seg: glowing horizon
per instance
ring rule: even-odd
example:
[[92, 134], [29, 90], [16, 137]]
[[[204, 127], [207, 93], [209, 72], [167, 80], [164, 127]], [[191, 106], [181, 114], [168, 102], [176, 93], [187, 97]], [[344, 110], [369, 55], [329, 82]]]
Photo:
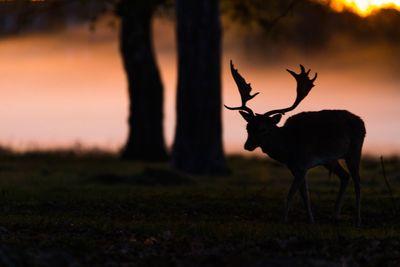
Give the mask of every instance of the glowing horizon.
[[319, 0], [319, 1], [327, 4], [334, 10], [339, 12], [346, 11], [350, 11], [355, 13], [362, 17], [366, 17], [381, 9], [389, 8], [394, 9], [400, 11], [400, 0]]
[[[125, 76], [118, 49], [118, 33], [106, 29], [89, 35], [86, 27], [77, 27], [55, 33], [27, 35], [0, 40], [0, 72], [3, 76], [0, 80], [0, 120], [1, 124], [0, 145], [20, 151], [48, 149], [93, 148], [116, 151], [123, 146], [127, 135], [128, 102]], [[367, 136], [364, 151], [368, 154], [379, 155], [400, 154], [400, 125], [398, 121], [400, 93], [398, 87], [400, 80], [396, 71], [399, 63], [394, 56], [400, 48], [388, 50], [385, 46], [353, 46], [337, 43], [331, 45], [337, 50], [326, 50], [333, 55], [326, 57], [325, 53], [311, 57], [307, 54], [295, 54], [279, 55], [280, 60], [275, 62], [266, 59], [258, 60], [260, 53], [243, 54], [234, 37], [225, 35], [225, 51], [222, 64], [223, 103], [238, 103], [240, 99], [229, 69], [229, 59], [233, 59], [239, 70], [260, 94], [250, 105], [256, 112], [264, 112], [271, 109], [284, 107], [294, 98], [296, 84], [284, 68], [297, 69], [300, 62], [319, 72], [317, 87], [295, 112], [326, 109], [347, 109], [363, 118], [367, 126]], [[155, 20], [155, 47], [165, 90], [164, 121], [165, 139], [168, 147], [172, 146], [175, 127], [175, 105], [177, 72], [174, 25], [161, 20]], [[245, 124], [239, 114], [223, 109], [223, 137], [226, 153], [238, 153], [249, 156], [262, 155], [259, 149], [254, 153], [244, 151], [243, 146], [246, 136]]]

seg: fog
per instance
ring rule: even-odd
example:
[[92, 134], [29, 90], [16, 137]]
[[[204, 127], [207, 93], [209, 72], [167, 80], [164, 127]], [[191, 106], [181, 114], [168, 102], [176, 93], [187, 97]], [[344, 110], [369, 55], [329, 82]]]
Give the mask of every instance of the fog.
[[[127, 122], [128, 108], [126, 82], [118, 49], [118, 31], [106, 28], [90, 33], [87, 25], [69, 28], [59, 33], [34, 34], [0, 40], [0, 124], [0, 144], [19, 150], [62, 147], [79, 144], [85, 147], [97, 147], [116, 151], [123, 145], [127, 134]], [[300, 111], [328, 109], [347, 109], [363, 118], [367, 129], [365, 152], [373, 155], [400, 153], [400, 124], [397, 117], [400, 113], [399, 66], [398, 58], [399, 48], [383, 42], [357, 43], [338, 37], [331, 40], [321, 51], [299, 50], [272, 45], [250, 45], [232, 28], [225, 31], [223, 60], [223, 103], [233, 106], [240, 103], [240, 98], [229, 70], [229, 59], [233, 60], [240, 72], [260, 95], [248, 103], [257, 113], [291, 105], [295, 97], [295, 80], [284, 70], [288, 68], [297, 71], [299, 63], [319, 73], [316, 86], [295, 112], [287, 114], [286, 118]], [[173, 138], [175, 122], [176, 66], [174, 23], [167, 19], [157, 19], [154, 24], [155, 47], [165, 89], [165, 118], [164, 125], [167, 143], [170, 148]], [[246, 136], [245, 123], [237, 112], [223, 110], [225, 150], [229, 153], [242, 153], [250, 155], [242, 149]]]

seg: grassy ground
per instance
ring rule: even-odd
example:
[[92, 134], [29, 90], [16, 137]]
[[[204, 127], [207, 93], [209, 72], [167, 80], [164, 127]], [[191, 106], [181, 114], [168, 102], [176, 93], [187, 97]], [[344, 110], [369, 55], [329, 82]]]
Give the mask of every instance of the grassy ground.
[[327, 170], [317, 168], [311, 171], [308, 178], [316, 225], [308, 225], [305, 211], [301, 199], [297, 196], [287, 225], [282, 222], [284, 201], [291, 179], [290, 174], [283, 166], [267, 160], [232, 157], [228, 159], [233, 175], [224, 177], [189, 177], [171, 170], [165, 165], [149, 165], [119, 161], [111, 156], [85, 156], [48, 154], [6, 155], [0, 157], [0, 266], [240, 266], [398, 266], [400, 262], [400, 213], [395, 208], [400, 202], [400, 159], [387, 159], [385, 165], [388, 179], [395, 199], [391, 198], [383, 176], [379, 159], [364, 159], [362, 166], [362, 229], [353, 227], [354, 194], [351, 183], [348, 189], [343, 210], [342, 221], [335, 224], [331, 218], [335, 199], [339, 184], [336, 176], [329, 177]]

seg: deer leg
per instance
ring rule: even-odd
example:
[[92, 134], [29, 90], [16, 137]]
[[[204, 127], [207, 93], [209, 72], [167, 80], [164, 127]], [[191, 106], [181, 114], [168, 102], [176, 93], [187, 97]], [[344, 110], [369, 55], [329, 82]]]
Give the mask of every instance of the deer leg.
[[302, 184], [300, 188], [300, 192], [303, 199], [304, 204], [307, 211], [308, 219], [310, 224], [314, 224], [314, 219], [310, 203], [308, 185], [306, 179], [304, 179]]
[[284, 221], [287, 222], [288, 220], [288, 216], [289, 210], [291, 207], [293, 198], [296, 192], [298, 191], [302, 184], [304, 180], [305, 176], [305, 172], [303, 171], [295, 171], [297, 172], [292, 171], [293, 174], [294, 172], [294, 179], [292, 183], [287, 196], [286, 207], [284, 217]]
[[350, 173], [353, 180], [355, 193], [356, 210], [355, 214], [356, 220], [356, 226], [359, 227], [361, 223], [360, 204], [361, 193], [360, 190], [360, 181], [359, 168], [360, 158], [361, 157], [358, 156], [354, 157], [347, 157], [345, 160]]
[[338, 176], [340, 180], [340, 188], [337, 197], [335, 207], [335, 211], [334, 216], [335, 220], [339, 220], [343, 201], [344, 194], [349, 182], [349, 178], [350, 176], [348, 172], [340, 165], [338, 161], [336, 161], [324, 166], [329, 170]]

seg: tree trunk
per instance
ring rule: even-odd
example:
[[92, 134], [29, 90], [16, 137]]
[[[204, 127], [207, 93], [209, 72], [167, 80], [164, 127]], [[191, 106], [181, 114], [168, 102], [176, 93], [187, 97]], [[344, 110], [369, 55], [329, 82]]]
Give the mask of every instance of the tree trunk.
[[177, 12], [178, 76], [177, 109], [177, 124], [173, 148], [172, 163], [174, 167], [189, 173], [203, 175], [211, 175], [224, 173], [227, 171], [222, 142], [221, 107], [221, 81], [220, 74], [221, 68], [220, 64], [221, 58], [221, 30], [219, 16], [219, 6], [217, 0], [176, 0]]
[[159, 161], [166, 160], [167, 156], [165, 146], [163, 132], [163, 88], [152, 45], [151, 26], [151, 21], [154, 9], [154, 4], [143, 1], [122, 0], [119, 6], [119, 13], [122, 22], [120, 36], [120, 50], [122, 55], [124, 67], [127, 75], [130, 105], [128, 122], [129, 126], [129, 133], [127, 142], [121, 156], [126, 159], [149, 161]]

